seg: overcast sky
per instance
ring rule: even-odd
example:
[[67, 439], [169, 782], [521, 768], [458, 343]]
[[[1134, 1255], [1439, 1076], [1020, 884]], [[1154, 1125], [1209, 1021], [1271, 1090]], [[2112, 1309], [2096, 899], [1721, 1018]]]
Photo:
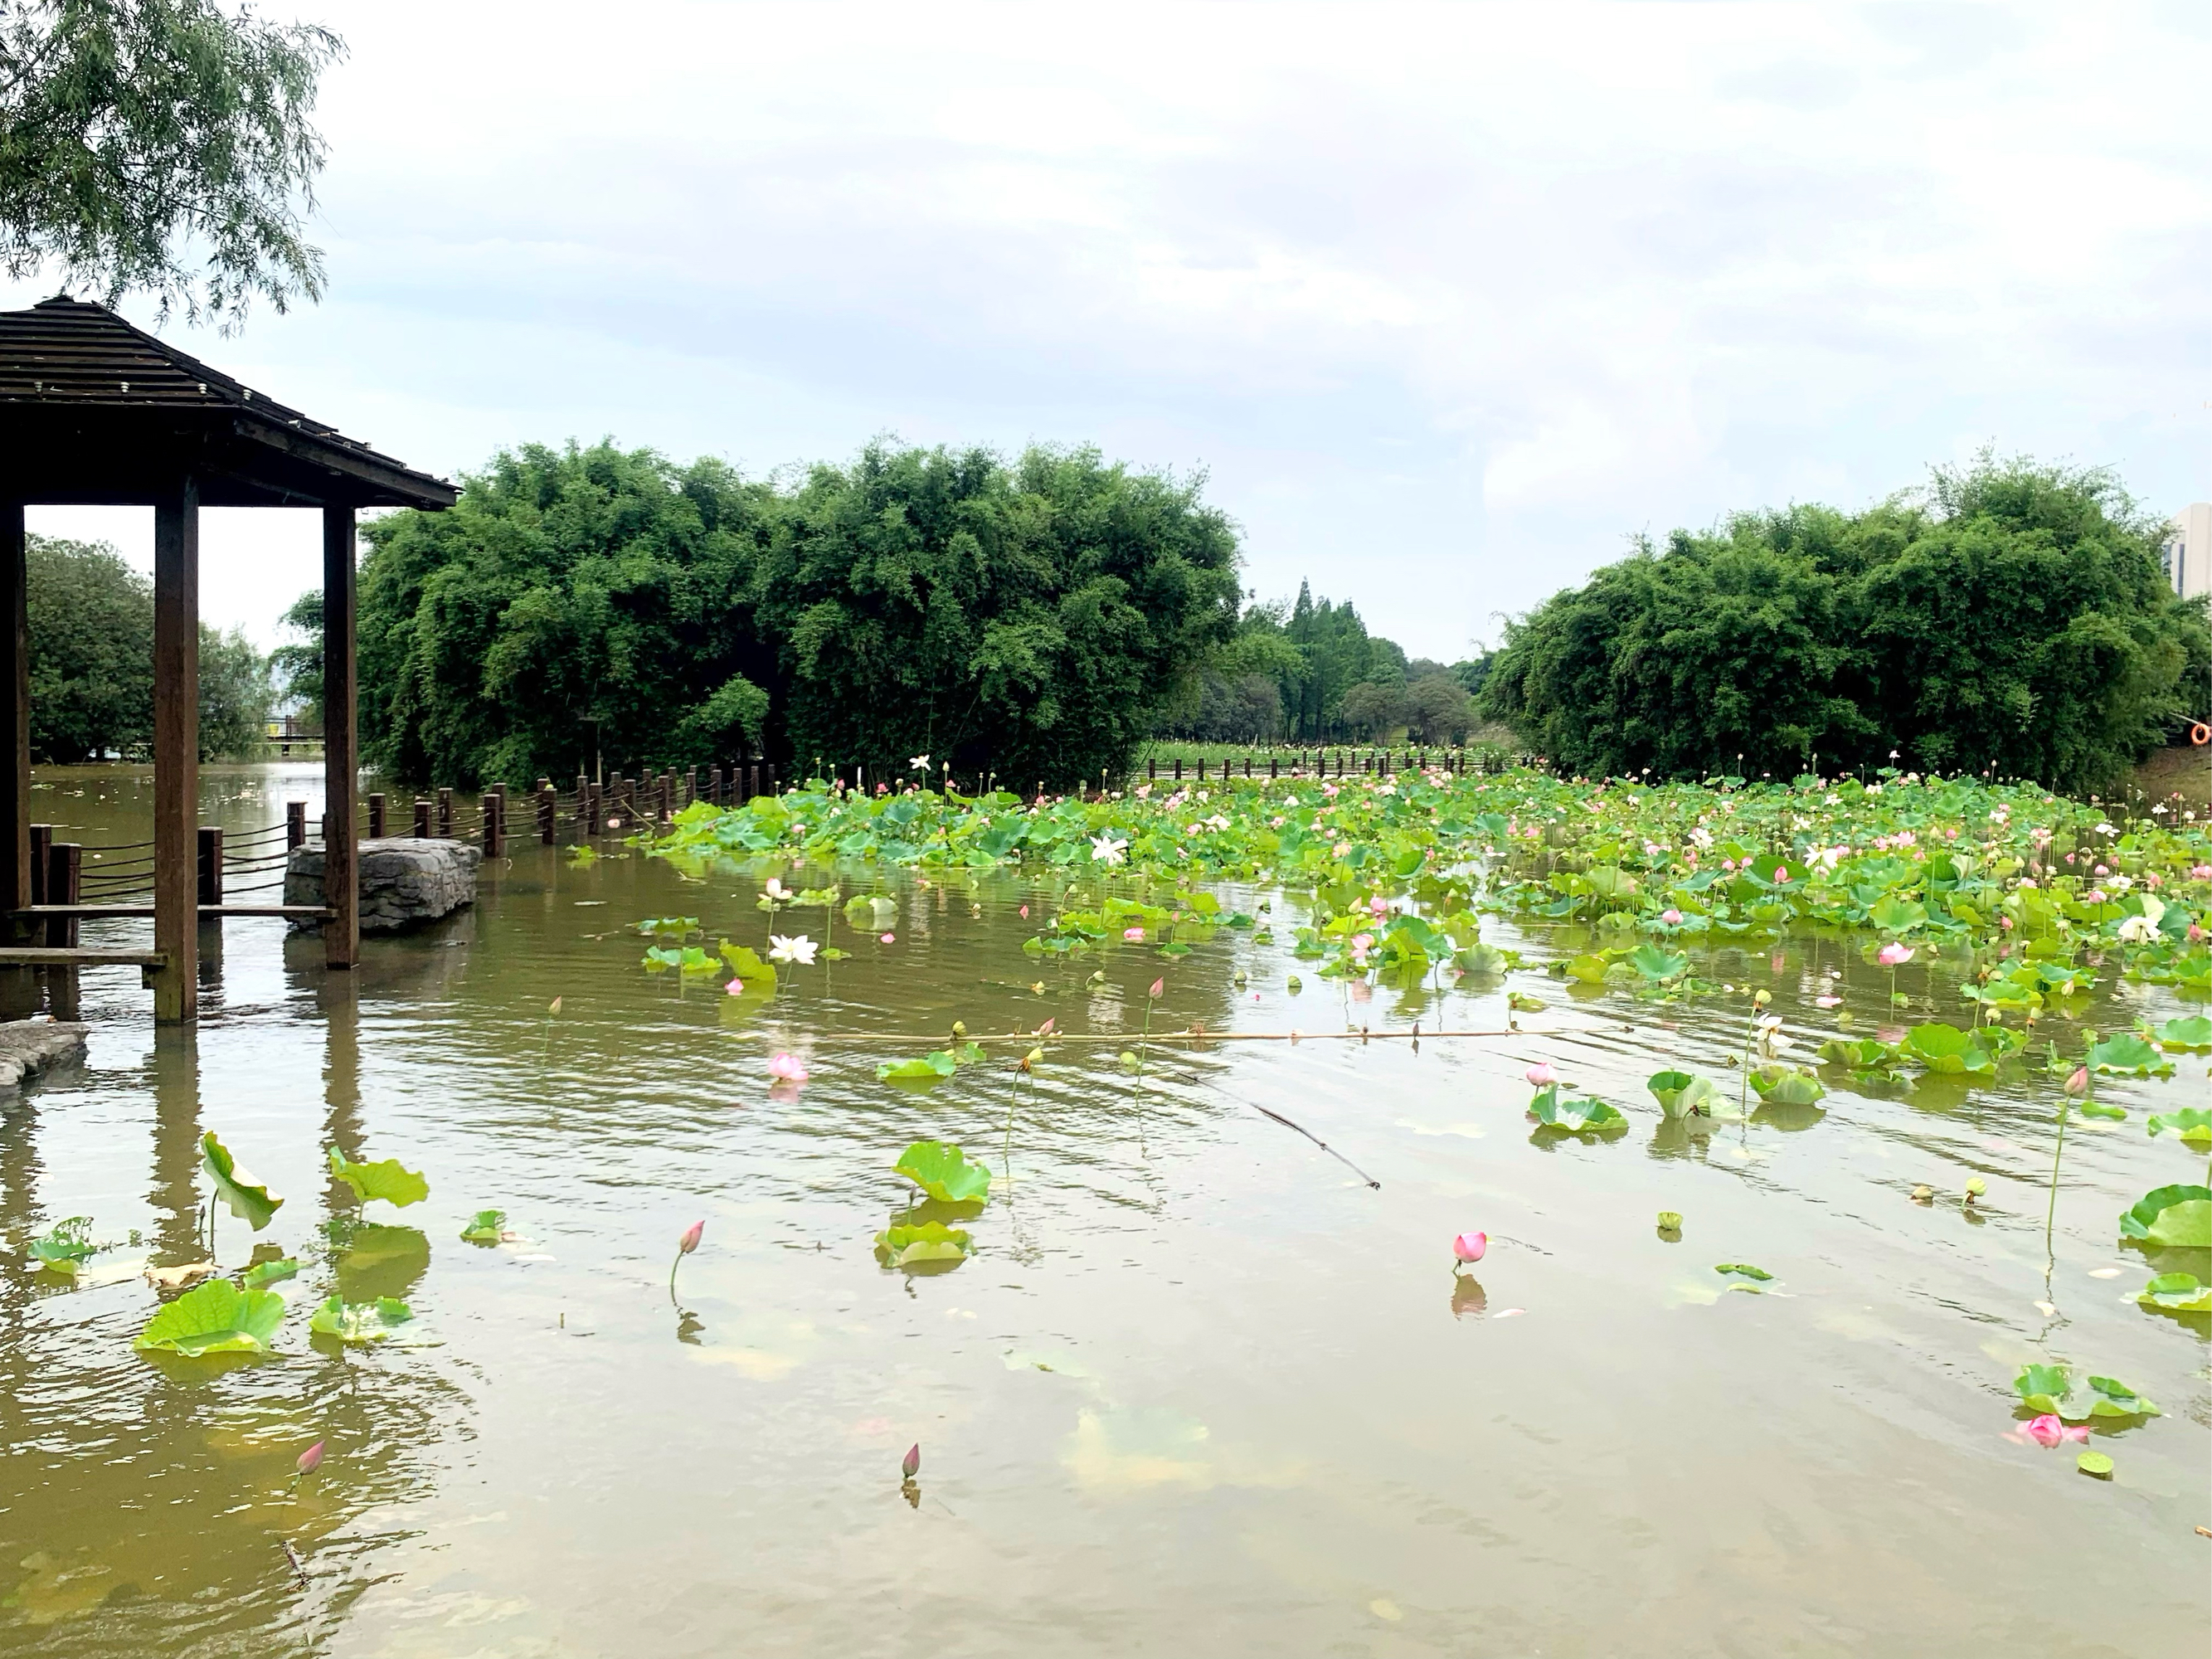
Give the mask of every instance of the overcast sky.
[[[242, 337], [167, 336], [275, 397], [449, 477], [514, 442], [581, 438], [726, 457], [750, 473], [848, 454], [877, 434], [925, 443], [1091, 443], [1138, 467], [1194, 471], [1243, 528], [1249, 588], [1344, 597], [1413, 653], [1455, 659], [1515, 613], [1621, 553], [1625, 537], [1796, 499], [1860, 507], [1984, 447], [2110, 466], [2161, 513], [2209, 493], [2212, 11], [2203, 5], [491, 5], [381, 0], [312, 7], [350, 44], [321, 104], [331, 156], [317, 216], [330, 295], [290, 317], [257, 311]], [[203, 589], [208, 617], [271, 640], [276, 613], [317, 579], [316, 531], [302, 514], [210, 514]], [[107, 534], [144, 559], [151, 515], [36, 509], [33, 529]]]

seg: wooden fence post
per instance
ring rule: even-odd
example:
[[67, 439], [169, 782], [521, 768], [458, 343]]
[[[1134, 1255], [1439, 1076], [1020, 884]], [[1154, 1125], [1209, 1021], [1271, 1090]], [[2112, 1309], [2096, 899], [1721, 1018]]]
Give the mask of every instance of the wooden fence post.
[[430, 839], [432, 829], [432, 804], [428, 798], [417, 796], [413, 804], [413, 834], [416, 838]]
[[368, 836], [372, 839], [384, 838], [386, 834], [387, 798], [384, 793], [371, 793], [368, 796]]
[[543, 781], [538, 794], [537, 810], [538, 836], [541, 845], [550, 847], [556, 844], [557, 837], [556, 818], [557, 811], [557, 793], [549, 781]]
[[287, 801], [286, 805], [286, 844], [288, 851], [295, 850], [307, 842], [305, 801]]
[[52, 839], [52, 825], [33, 823], [28, 826], [27, 842], [30, 859], [27, 902], [33, 906], [53, 902], [47, 897], [47, 877]]
[[504, 855], [504, 794], [496, 791], [482, 796], [482, 819], [481, 832], [483, 850], [487, 857], [497, 858]]
[[453, 839], [454, 825], [453, 789], [449, 787], [441, 787], [435, 790], [435, 808], [437, 837], [443, 839]]
[[[76, 843], [52, 842], [48, 848], [44, 880], [46, 903], [74, 906], [82, 902], [82, 846]], [[48, 917], [44, 933], [46, 945], [52, 948], [74, 948], [80, 943], [79, 919], [74, 916]]]
[[202, 826], [197, 830], [197, 904], [220, 906], [223, 901], [222, 863], [223, 849], [223, 830], [218, 826]]

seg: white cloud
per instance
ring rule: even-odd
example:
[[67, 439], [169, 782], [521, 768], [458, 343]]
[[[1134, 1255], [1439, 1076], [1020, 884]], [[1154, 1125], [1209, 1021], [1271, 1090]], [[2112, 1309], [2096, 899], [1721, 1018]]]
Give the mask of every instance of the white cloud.
[[[753, 470], [846, 453], [884, 430], [921, 441], [1092, 441], [1132, 462], [1210, 470], [1211, 492], [1247, 529], [1250, 586], [1274, 593], [1308, 576], [1418, 653], [1443, 656], [1620, 550], [1622, 536], [1814, 494], [1856, 506], [1983, 444], [2112, 465], [2158, 504], [2204, 495], [2208, 132], [2186, 89], [2212, 69], [2202, 9], [2150, 7], [1212, 6], [1073, 8], [677, 5], [500, 7], [381, 0], [331, 11], [354, 50], [325, 98], [334, 160], [323, 191], [333, 294], [322, 307], [190, 347], [419, 465], [457, 471], [508, 442], [574, 435], [726, 454]], [[291, 598], [266, 574], [228, 602], [257, 629]]]

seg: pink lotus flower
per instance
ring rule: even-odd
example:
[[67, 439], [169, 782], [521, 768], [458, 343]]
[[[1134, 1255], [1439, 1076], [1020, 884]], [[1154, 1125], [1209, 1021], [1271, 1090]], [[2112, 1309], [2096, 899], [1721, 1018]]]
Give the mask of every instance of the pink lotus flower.
[[894, 933], [887, 932], [880, 935], [879, 942], [885, 945], [890, 945], [896, 943], [896, 936]]
[[1771, 879], [1774, 884], [1786, 884], [1790, 878], [1786, 866], [1778, 865]]
[[1123, 936], [1125, 941], [1134, 942], [1142, 942], [1145, 937], [1145, 929], [1141, 927], [1132, 927], [1124, 930]]
[[1556, 1084], [1559, 1080], [1559, 1074], [1548, 1062], [1539, 1062], [1528, 1069], [1524, 1074], [1527, 1079], [1532, 1086], [1541, 1088]]
[[687, 1255], [696, 1251], [702, 1237], [704, 1223], [703, 1218], [692, 1223], [681, 1236], [679, 1241], [679, 1255]]
[[725, 987], [726, 994], [732, 996], [739, 996], [744, 994], [744, 987], [740, 980], [733, 977]]
[[808, 1069], [802, 1060], [789, 1053], [777, 1053], [768, 1062], [769, 1074], [778, 1081], [799, 1084], [806, 1082], [810, 1074]]
[[1020, 907], [1019, 915], [1021, 918], [1026, 920], [1030, 913], [1030, 908], [1025, 904]]
[[2094, 874], [2100, 878], [2106, 877], [2111, 873], [2107, 866], [2100, 863], [2094, 866]]
[[1914, 950], [1893, 940], [1882, 947], [1877, 953], [1877, 961], [1882, 965], [1893, 968], [1911, 961], [1915, 954]]
[[2038, 1416], [2025, 1425], [2023, 1432], [2045, 1448], [2054, 1447], [2064, 1442], [2086, 1442], [2089, 1437], [2089, 1429], [2085, 1425], [2069, 1425], [2055, 1414], [2046, 1413]]
[[1670, 908], [1662, 913], [1661, 920], [1666, 926], [1680, 926], [1683, 921], [1682, 913], [1677, 908]]
[[1487, 1236], [1483, 1231], [1459, 1233], [1453, 1240], [1453, 1251], [1457, 1261], [1463, 1263], [1474, 1263], [1482, 1260], [1486, 1251]]
[[2191, 866], [2189, 873], [2193, 879], [2205, 880], [2212, 879], [2212, 864], [2200, 864]]
[[1385, 916], [1389, 914], [1389, 907], [1387, 900], [1377, 895], [1370, 900], [1369, 908], [1371, 914], [1379, 918]]
[[326, 1443], [319, 1439], [301, 1453], [297, 1459], [295, 1467], [299, 1474], [305, 1475], [316, 1469], [323, 1460]]
[[1830, 1008], [1838, 1006], [1842, 1000], [1841, 997], [1832, 995], [1824, 995], [1814, 998], [1816, 1006], [1824, 1008]]

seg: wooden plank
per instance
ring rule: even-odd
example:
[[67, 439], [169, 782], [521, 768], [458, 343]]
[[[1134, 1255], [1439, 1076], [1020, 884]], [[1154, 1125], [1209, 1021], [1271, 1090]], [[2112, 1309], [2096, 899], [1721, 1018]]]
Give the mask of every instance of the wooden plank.
[[21, 501], [0, 501], [0, 711], [6, 718], [0, 738], [10, 752], [0, 758], [0, 908], [13, 908], [31, 902], [34, 893], [30, 829], [29, 669], [27, 552], [24, 507]]
[[153, 975], [156, 1024], [189, 1024], [198, 1017], [197, 873], [198, 692], [198, 500], [197, 482], [188, 476], [155, 505], [155, 546], [154, 822], [155, 947], [161, 958]]
[[[29, 906], [15, 914], [27, 918], [146, 919], [156, 915], [155, 907], [146, 904], [113, 903], [59, 903]], [[316, 905], [251, 904], [203, 904], [198, 907], [200, 917], [298, 917], [326, 921], [331, 914], [328, 908]]]
[[167, 965], [167, 957], [158, 951], [82, 947], [64, 948], [0, 946], [0, 968], [76, 968], [112, 966], [137, 966], [156, 975]]
[[324, 543], [325, 854], [323, 896], [330, 914], [322, 928], [327, 968], [351, 969], [359, 961], [356, 793], [358, 788], [356, 642], [356, 529], [354, 507], [326, 504], [323, 511]]

